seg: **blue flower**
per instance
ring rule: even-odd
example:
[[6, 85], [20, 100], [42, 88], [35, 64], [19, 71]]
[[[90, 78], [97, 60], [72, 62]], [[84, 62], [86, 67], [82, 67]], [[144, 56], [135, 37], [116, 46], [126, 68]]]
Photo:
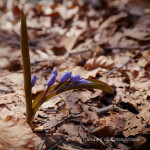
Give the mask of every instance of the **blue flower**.
[[64, 72], [61, 77], [60, 79], [60, 83], [62, 83], [68, 80], [71, 76], [72, 72]]
[[55, 83], [56, 77], [53, 73], [52, 73], [47, 82], [47, 86], [49, 87], [53, 85]]
[[57, 77], [58, 71], [57, 70], [53, 70], [52, 74], [56, 75], [54, 76]]
[[77, 74], [73, 75], [70, 79], [70, 82], [74, 82], [72, 83], [76, 82], [82, 78]]
[[31, 79], [31, 87], [34, 87], [36, 82], [36, 80], [37, 78], [35, 74]]
[[78, 85], [79, 84], [91, 83], [91, 82], [85, 79], [82, 79], [78, 81]]

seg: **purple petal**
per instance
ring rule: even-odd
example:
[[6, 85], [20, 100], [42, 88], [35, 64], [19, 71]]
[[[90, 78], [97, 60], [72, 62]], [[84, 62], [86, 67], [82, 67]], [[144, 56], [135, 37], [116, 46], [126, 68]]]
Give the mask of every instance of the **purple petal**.
[[52, 74], [56, 75], [54, 76], [57, 77], [58, 73], [58, 71], [57, 70], [53, 70]]
[[70, 79], [70, 82], [76, 82], [82, 78], [77, 74], [73, 75]]
[[37, 78], [35, 74], [31, 79], [31, 87], [34, 87], [36, 82], [36, 80]]
[[71, 76], [72, 72], [67, 72], [63, 73], [60, 79], [60, 83], [62, 83], [68, 80]]
[[47, 82], [47, 86], [49, 87], [53, 85], [55, 82], [56, 78], [54, 74], [52, 73], [50, 77]]
[[79, 84], [91, 83], [91, 82], [85, 79], [82, 79], [78, 81], [78, 85]]

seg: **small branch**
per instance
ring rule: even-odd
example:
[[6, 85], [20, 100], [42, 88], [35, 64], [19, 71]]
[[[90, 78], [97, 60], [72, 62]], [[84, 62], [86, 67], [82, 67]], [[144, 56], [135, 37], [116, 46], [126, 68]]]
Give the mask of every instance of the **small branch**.
[[[105, 50], [109, 50], [118, 49], [122, 50], [129, 49], [134, 49], [145, 50], [149, 48], [150, 48], [150, 45], [147, 45], [143, 46], [136, 46], [138, 47], [134, 46], [122, 47], [101, 47]], [[70, 51], [67, 53], [66, 53], [65, 57], [68, 57], [75, 54], [88, 52], [92, 50], [87, 48], [86, 49], [76, 50]]]
[[11, 89], [4, 89], [0, 88], [0, 91], [6, 93], [12, 93], [15, 92]]
[[44, 37], [31, 40], [29, 40], [29, 44], [36, 44], [40, 42], [41, 42], [52, 39], [52, 38], [56, 37], [57, 33], [53, 32], [55, 33], [49, 35], [49, 36]]
[[123, 49], [121, 50], [126, 49], [135, 49], [144, 50], [150, 48], [150, 45], [146, 45], [142, 46], [134, 46], [120, 47], [103, 47], [104, 50], [108, 50], [119, 49]]
[[59, 110], [51, 109], [39, 109], [40, 111], [47, 112], [52, 112], [55, 113], [53, 112], [57, 113], [58, 111]]
[[123, 109], [118, 107], [117, 105], [109, 105], [109, 106], [102, 108], [101, 108], [95, 111], [98, 113], [96, 114], [100, 114], [98, 115], [106, 113], [111, 110], [113, 109], [119, 111], [127, 111]]
[[43, 131], [47, 131], [48, 129], [48, 132], [54, 128], [58, 127], [59, 126], [64, 122], [71, 119], [76, 118], [78, 118], [82, 115], [80, 114], [70, 114], [72, 115], [68, 115], [64, 118], [62, 119], [64, 120], [62, 120], [50, 128], [43, 129], [45, 130]]

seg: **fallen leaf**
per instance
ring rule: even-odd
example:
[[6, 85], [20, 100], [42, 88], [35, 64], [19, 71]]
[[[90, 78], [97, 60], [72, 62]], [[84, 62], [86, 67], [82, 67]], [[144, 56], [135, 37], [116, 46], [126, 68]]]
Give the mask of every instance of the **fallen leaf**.
[[84, 69], [90, 70], [100, 67], [108, 69], [112, 69], [114, 67], [114, 63], [111, 58], [103, 56], [99, 56], [98, 58], [92, 58], [87, 61], [84, 66], [86, 68]]
[[143, 127], [144, 129], [145, 124], [142, 120], [142, 118], [140, 116], [131, 114], [129, 114], [125, 115], [129, 117], [126, 118], [126, 123], [124, 129], [123, 134], [125, 137], [137, 135], [142, 129]]
[[136, 27], [134, 27], [131, 29], [125, 29], [124, 31], [124, 35], [131, 38], [141, 41], [149, 41], [150, 39], [150, 35], [149, 37], [150, 31], [149, 26], [149, 22], [148, 20], [150, 19], [150, 15], [146, 15], [148, 16], [144, 16], [139, 19], [135, 26]]
[[13, 118], [12, 116], [8, 116], [4, 119], [0, 119], [0, 149], [4, 149], [4, 150], [9, 148], [12, 149], [28, 150], [29, 149], [34, 150], [35, 148], [35, 138], [37, 138], [33, 133], [31, 129], [26, 123], [21, 121], [21, 120]]
[[146, 90], [150, 89], [150, 73], [146, 71], [140, 71], [134, 70], [130, 72], [127, 72], [128, 75], [130, 80], [130, 88], [141, 89]]
[[69, 33], [69, 36], [65, 35], [63, 36], [60, 42], [60, 45], [64, 46], [68, 52], [69, 51], [72, 50], [72, 49], [76, 43], [79, 37], [85, 30], [86, 29], [80, 29], [74, 28], [73, 30], [75, 31], [70, 31], [73, 33]]

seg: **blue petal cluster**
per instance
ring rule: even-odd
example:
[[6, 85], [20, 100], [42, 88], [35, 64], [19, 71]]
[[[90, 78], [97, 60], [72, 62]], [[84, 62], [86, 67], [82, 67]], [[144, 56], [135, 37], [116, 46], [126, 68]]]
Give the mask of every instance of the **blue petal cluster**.
[[37, 78], [35, 74], [31, 79], [31, 87], [34, 87], [36, 82], [36, 80]]
[[60, 79], [60, 83], [64, 83], [65, 82], [69, 79], [70, 79], [72, 72], [64, 72], [61, 77]]
[[[72, 72], [64, 72], [61, 77], [60, 80], [60, 84], [58, 85], [60, 85], [65, 82], [69, 79], [70, 79], [68, 84], [71, 83], [77, 84], [75, 83], [79, 84], [82, 84], [91, 83], [91, 82], [85, 79], [81, 78], [78, 74], [73, 74], [75, 75], [71, 76], [72, 74]], [[47, 86], [49, 87], [53, 85], [55, 83], [57, 75], [58, 75], [58, 71], [57, 70], [53, 70], [53, 71], [49, 78], [47, 82]], [[34, 75], [31, 79], [31, 86], [33, 87], [35, 85], [36, 81], [36, 75]]]
[[47, 86], [49, 87], [53, 85], [55, 83], [58, 72], [57, 70], [53, 70], [53, 71], [47, 82]]
[[47, 86], [49, 87], [53, 85], [55, 83], [56, 77], [53, 73], [52, 73], [47, 82]]
[[71, 75], [70, 82], [74, 83], [80, 80], [82, 78], [77, 74], [76, 74], [72, 76]]

